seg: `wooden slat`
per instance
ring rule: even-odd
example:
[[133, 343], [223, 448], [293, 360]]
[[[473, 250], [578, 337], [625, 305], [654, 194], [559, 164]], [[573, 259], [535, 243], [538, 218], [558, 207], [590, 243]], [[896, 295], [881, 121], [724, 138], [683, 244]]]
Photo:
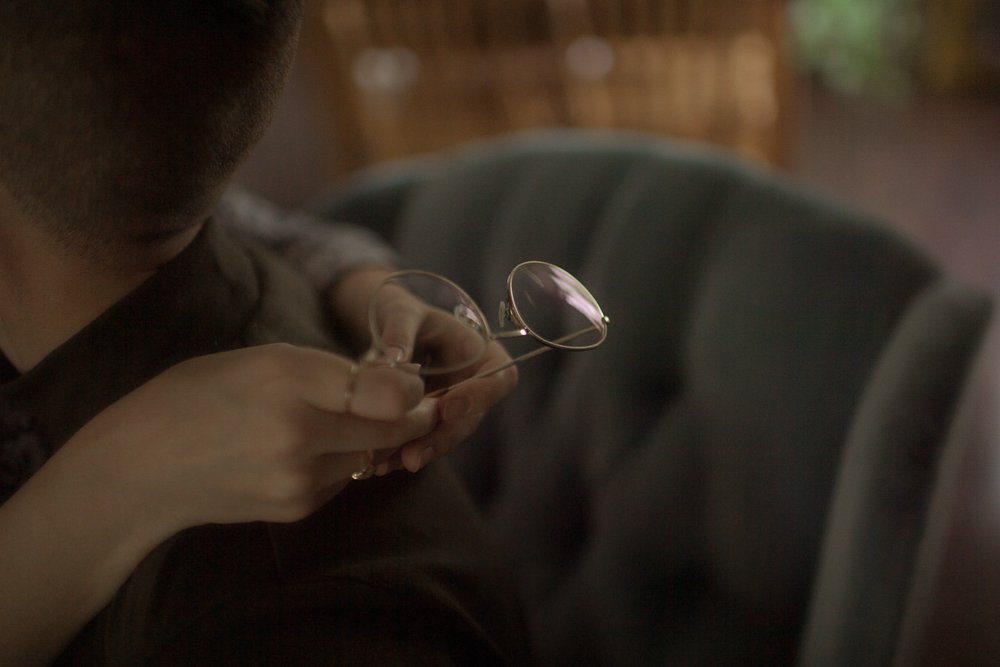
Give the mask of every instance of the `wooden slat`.
[[[357, 165], [440, 148], [513, 129], [550, 125], [631, 128], [718, 143], [772, 164], [783, 164], [788, 151], [788, 111], [794, 103], [791, 68], [784, 50], [785, 0], [319, 0], [327, 20], [322, 36], [329, 44], [306, 43], [304, 57], [322, 61], [311, 68], [338, 84], [355, 87], [338, 96], [336, 143], [351, 154], [344, 164]], [[354, 68], [373, 55], [386, 58], [390, 70], [394, 56], [417, 65], [416, 77], [408, 85], [389, 91], [354, 84]], [[603, 76], [584, 76], [567, 66], [567, 49], [589, 45], [592, 60], [611, 52], [614, 67]], [[306, 31], [315, 43], [317, 31]]]

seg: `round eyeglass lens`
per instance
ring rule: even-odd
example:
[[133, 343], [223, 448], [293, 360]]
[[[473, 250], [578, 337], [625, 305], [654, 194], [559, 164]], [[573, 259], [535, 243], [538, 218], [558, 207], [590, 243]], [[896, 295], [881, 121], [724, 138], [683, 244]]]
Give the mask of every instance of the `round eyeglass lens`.
[[586, 288], [574, 277], [566, 271], [554, 265], [543, 262], [527, 262], [515, 268], [511, 275], [509, 283], [512, 312], [533, 335], [552, 346], [564, 349], [579, 350], [590, 349], [602, 343], [607, 334], [607, 321], [598, 303]]
[[[407, 271], [394, 274], [381, 283], [371, 299], [369, 316], [372, 336], [377, 348], [384, 353], [384, 347], [393, 345], [393, 336], [415, 317], [420, 317], [420, 326], [417, 332], [412, 357], [407, 361], [420, 364], [420, 374], [430, 375], [454, 372], [475, 363], [484, 353], [488, 344], [489, 328], [485, 318], [476, 303], [460, 288], [449, 280], [432, 273], [420, 271]], [[462, 326], [454, 326], [456, 319]]]

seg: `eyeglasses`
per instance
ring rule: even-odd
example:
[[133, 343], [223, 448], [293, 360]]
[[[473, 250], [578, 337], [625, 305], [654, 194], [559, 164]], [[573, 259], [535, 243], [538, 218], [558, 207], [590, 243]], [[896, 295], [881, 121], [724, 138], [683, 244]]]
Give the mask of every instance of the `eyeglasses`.
[[[459, 286], [438, 274], [416, 270], [399, 271], [386, 277], [373, 292], [369, 309], [370, 330], [378, 352], [384, 355], [393, 344], [391, 335], [395, 317], [415, 307], [421, 308], [423, 315], [411, 361], [420, 365], [419, 373], [426, 376], [446, 376], [471, 366], [481, 359], [491, 341], [499, 339], [529, 337], [540, 343], [540, 347], [519, 355], [500, 366], [481, 370], [475, 377], [485, 377], [552, 349], [579, 351], [594, 349], [606, 340], [609, 321], [596, 300], [583, 284], [564, 269], [546, 262], [528, 261], [517, 265], [509, 274], [505, 298], [500, 302], [498, 325], [501, 330], [493, 332], [479, 305]], [[446, 383], [438, 382], [440, 392], [450, 387]], [[464, 326], [454, 327], [455, 319]]]

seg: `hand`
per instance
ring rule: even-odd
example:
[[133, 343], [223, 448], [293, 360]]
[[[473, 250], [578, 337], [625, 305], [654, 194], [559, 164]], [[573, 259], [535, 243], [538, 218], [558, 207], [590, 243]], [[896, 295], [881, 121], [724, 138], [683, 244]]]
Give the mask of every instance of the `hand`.
[[[511, 366], [497, 373], [483, 377], [474, 377], [481, 372], [503, 366], [510, 361], [509, 355], [499, 344], [492, 342], [475, 364], [447, 376], [446, 385], [459, 384], [439, 397], [437, 406], [440, 421], [431, 433], [409, 442], [380, 463], [376, 472], [383, 474], [402, 468], [415, 472], [432, 460], [450, 452], [476, 429], [486, 412], [515, 388], [517, 383], [517, 367]], [[375, 347], [393, 362], [408, 362], [418, 342], [433, 341], [433, 345], [444, 359], [469, 357], [468, 348], [478, 350], [482, 340], [453, 317], [435, 311], [401, 290], [395, 300], [386, 302], [382, 339]], [[369, 333], [368, 312], [369, 295], [391, 271], [379, 268], [359, 269], [341, 280], [331, 295], [333, 307], [359, 349], [372, 346]]]
[[430, 433], [407, 443], [377, 467], [377, 473], [382, 475], [403, 468], [412, 472], [420, 469], [433, 460], [449, 453], [476, 430], [488, 410], [512, 391], [517, 385], [518, 371], [516, 366], [510, 365], [501, 371], [481, 377], [474, 377], [480, 373], [505, 365], [510, 359], [509, 355], [499, 344], [491, 342], [485, 353], [476, 364], [449, 376], [451, 382], [458, 383], [437, 399], [439, 421]]
[[[322, 351], [279, 344], [232, 351], [188, 360], [171, 368], [100, 413], [65, 445], [59, 455], [87, 459], [74, 462], [102, 484], [115, 488], [126, 502], [138, 502], [156, 510], [167, 534], [197, 524], [254, 521], [294, 521], [305, 517], [342, 489], [352, 474], [363, 467], [365, 450], [396, 450], [403, 444], [429, 434], [438, 419], [435, 400], [422, 398], [423, 386], [418, 376], [388, 367], [362, 368], [352, 380], [351, 361]], [[351, 387], [350, 413], [345, 413], [345, 397]]]

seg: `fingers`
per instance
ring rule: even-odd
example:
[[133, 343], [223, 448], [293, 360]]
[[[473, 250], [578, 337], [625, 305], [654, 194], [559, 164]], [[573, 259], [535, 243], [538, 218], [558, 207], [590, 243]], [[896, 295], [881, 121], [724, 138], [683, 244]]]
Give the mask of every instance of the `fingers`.
[[265, 518], [272, 521], [296, 521], [312, 513], [353, 480], [362, 480], [375, 473], [380, 465], [398, 454], [399, 447], [406, 442], [420, 439], [432, 431], [437, 421], [436, 401], [428, 398], [403, 418], [394, 422], [377, 421], [310, 408], [311, 412], [300, 419], [308, 426], [293, 437], [264, 468], [258, 468], [260, 482], [254, 484], [268, 499]]
[[379, 340], [373, 341], [380, 354], [391, 363], [396, 363], [410, 359], [413, 352], [413, 345], [423, 320], [422, 309], [410, 299], [400, 296], [400, 297], [384, 303], [380, 314], [381, 328], [379, 332]]
[[441, 420], [432, 432], [406, 444], [399, 450], [398, 465], [413, 473], [420, 470], [431, 461], [448, 454], [472, 434], [479, 425], [485, 413], [506, 396], [516, 387], [518, 379], [517, 367], [512, 365], [499, 372], [479, 377], [475, 376], [493, 368], [502, 367], [510, 361], [510, 357], [502, 347], [494, 342], [476, 368], [470, 370], [471, 377], [455, 386], [439, 399], [438, 410]]
[[324, 447], [326, 451], [382, 450], [396, 448], [407, 442], [424, 436], [431, 432], [439, 421], [434, 399], [428, 399], [417, 406], [402, 419], [391, 422], [378, 421], [347, 417], [338, 419], [336, 430], [336, 441], [330, 442]]
[[[473, 326], [470, 319], [466, 324], [450, 313], [432, 308], [425, 313], [424, 320], [415, 346], [423, 349], [423, 354], [431, 365], [439, 367], [458, 367], [475, 364], [481, 360], [487, 349], [487, 340], [481, 327]], [[425, 363], [421, 358], [414, 360]]]
[[417, 334], [424, 322], [427, 305], [415, 298], [409, 291], [395, 285], [382, 285], [379, 295], [379, 308], [376, 317], [378, 323], [375, 327], [378, 340], [371, 341], [381, 356], [391, 363], [410, 360], [413, 354], [413, 347]]
[[417, 472], [431, 462], [450, 453], [459, 444], [470, 436], [478, 426], [485, 413], [476, 413], [448, 422], [442, 422], [430, 433], [413, 441], [407, 443], [400, 448], [396, 460], [399, 466], [393, 469], [403, 468], [411, 472]]
[[[516, 366], [511, 366], [497, 373], [465, 380], [438, 399], [438, 410], [441, 420], [431, 432], [406, 443], [391, 457], [378, 468], [378, 474], [385, 474], [402, 468], [415, 473], [432, 461], [448, 454], [472, 434], [479, 425], [486, 412], [516, 387], [518, 374]], [[498, 345], [494, 343], [474, 373], [488, 371], [509, 362], [509, 355]]]
[[315, 410], [303, 418], [303, 431], [295, 438], [309, 449], [313, 455], [354, 453], [358, 452], [396, 449], [405, 443], [423, 437], [434, 430], [439, 421], [435, 399], [426, 399], [400, 419], [392, 421], [370, 420], [354, 416]]
[[[267, 346], [265, 357], [277, 358], [280, 363], [274, 364], [283, 380], [299, 387], [312, 414], [301, 440], [318, 456], [382, 450], [375, 463], [381, 473], [402, 467], [414, 473], [431, 461], [450, 452], [478, 426], [483, 414], [516, 387], [518, 374], [516, 365], [479, 378], [475, 375], [507, 364], [511, 358], [499, 344], [491, 343], [478, 363], [461, 373], [468, 378], [437, 399], [423, 398], [423, 382], [416, 374], [388, 366], [359, 366], [341, 356], [318, 350], [282, 345]], [[416, 325], [408, 316], [400, 316], [393, 330], [407, 337]], [[341, 462], [330, 474], [337, 480], [364, 467]]]
[[292, 400], [297, 397], [319, 410], [337, 413], [349, 412], [353, 415], [367, 419], [387, 421], [398, 420], [418, 404], [423, 395], [423, 383], [419, 376], [405, 369], [386, 366], [372, 366], [360, 367], [353, 362], [338, 355], [320, 350], [281, 344], [255, 348], [253, 360], [262, 367], [259, 377], [251, 377], [249, 381], [274, 382], [286, 388]]
[[419, 376], [404, 369], [383, 366], [381, 367], [362, 367], [354, 373], [355, 377], [353, 381], [348, 377], [344, 382], [344, 397], [349, 396], [349, 401], [340, 400], [342, 409], [358, 417], [374, 420], [395, 420], [401, 418], [417, 405], [423, 396], [425, 386]]
[[470, 370], [470, 378], [460, 382], [439, 398], [439, 409], [442, 419], [447, 422], [460, 419], [466, 416], [485, 412], [515, 389], [518, 379], [517, 367], [512, 365], [501, 371], [480, 377], [474, 377], [478, 374], [503, 365], [510, 361], [510, 357], [500, 345], [494, 342], [489, 347], [481, 362], [475, 368]]

